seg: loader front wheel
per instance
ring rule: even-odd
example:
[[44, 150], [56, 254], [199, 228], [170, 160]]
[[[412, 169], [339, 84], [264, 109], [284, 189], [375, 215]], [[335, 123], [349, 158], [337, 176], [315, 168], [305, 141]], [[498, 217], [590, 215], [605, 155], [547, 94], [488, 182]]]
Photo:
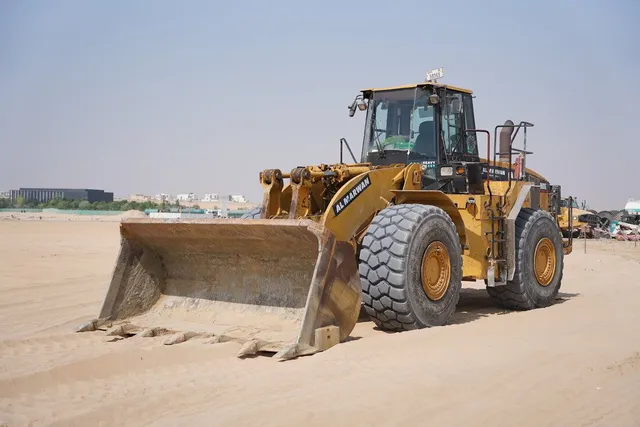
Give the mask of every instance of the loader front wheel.
[[379, 328], [389, 331], [411, 330], [446, 324], [455, 311], [462, 283], [462, 261], [460, 240], [453, 222], [443, 209], [433, 206], [414, 204], [407, 204], [387, 207], [374, 217], [363, 238], [359, 254], [359, 271], [361, 280], [363, 305], [367, 314]]
[[487, 287], [488, 294], [502, 307], [515, 310], [528, 310], [552, 305], [557, 296], [562, 282], [564, 257], [561, 237], [556, 224], [550, 214], [542, 210], [522, 209], [516, 221], [515, 227], [516, 255], [513, 280], [502, 286]]

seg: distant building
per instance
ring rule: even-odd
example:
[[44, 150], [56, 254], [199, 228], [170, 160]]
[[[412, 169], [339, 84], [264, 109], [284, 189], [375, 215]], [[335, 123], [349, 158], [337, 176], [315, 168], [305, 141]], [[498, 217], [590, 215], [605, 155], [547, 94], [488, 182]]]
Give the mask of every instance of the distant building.
[[104, 190], [92, 189], [73, 189], [51, 188], [21, 188], [18, 190], [10, 190], [10, 197], [12, 202], [16, 202], [18, 197], [22, 197], [26, 200], [33, 200], [43, 204], [54, 199], [77, 200], [86, 200], [90, 202], [113, 202], [114, 198], [112, 192], [105, 192]]
[[206, 193], [201, 200], [203, 202], [215, 202], [219, 201], [219, 195], [216, 193]]
[[151, 200], [151, 198], [152, 197], [141, 194], [131, 194], [128, 199], [128, 201], [135, 202], [146, 202]]
[[0, 199], [10, 199], [11, 197], [11, 192], [9, 191], [0, 191]]
[[240, 195], [230, 195], [229, 197], [229, 201], [237, 203], [246, 203], [247, 201], [244, 196]]
[[196, 200], [196, 195], [193, 193], [187, 193], [185, 194], [178, 194], [177, 196], [177, 200], [188, 202], [192, 202]]

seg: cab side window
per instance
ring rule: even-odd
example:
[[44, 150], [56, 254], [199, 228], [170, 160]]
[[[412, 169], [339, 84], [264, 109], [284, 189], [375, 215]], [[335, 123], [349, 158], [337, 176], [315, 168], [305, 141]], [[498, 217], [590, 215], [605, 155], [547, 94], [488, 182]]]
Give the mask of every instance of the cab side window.
[[[465, 122], [465, 129], [476, 129], [473, 107], [472, 98], [472, 94], [463, 94], [462, 97], [463, 107], [463, 111]], [[478, 135], [474, 132], [467, 132], [466, 143], [466, 154], [476, 156], [478, 155], [478, 146], [477, 141]]]
[[456, 104], [460, 103], [459, 95], [452, 93], [451, 94], [447, 94], [442, 115], [442, 130], [444, 139], [443, 140], [445, 149], [447, 153], [451, 153], [456, 147], [462, 133], [462, 118], [460, 114], [456, 114]]

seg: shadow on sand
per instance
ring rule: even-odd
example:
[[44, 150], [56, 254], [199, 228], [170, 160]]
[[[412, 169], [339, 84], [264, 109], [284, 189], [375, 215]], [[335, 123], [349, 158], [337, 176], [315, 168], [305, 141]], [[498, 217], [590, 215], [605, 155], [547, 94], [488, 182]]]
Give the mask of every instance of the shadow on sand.
[[[468, 323], [484, 317], [495, 315], [503, 315], [518, 312], [513, 310], [505, 309], [499, 306], [497, 302], [490, 298], [486, 290], [487, 289], [463, 288], [460, 294], [460, 299], [455, 313], [452, 317], [448, 324], [452, 325]], [[553, 305], [561, 304], [581, 294], [577, 293], [570, 293], [560, 292]], [[362, 308], [358, 322], [368, 322], [371, 320]], [[374, 327], [374, 330], [381, 331], [378, 327]]]
[[[461, 324], [473, 321], [485, 317], [493, 315], [502, 315], [514, 313], [518, 311], [506, 309], [499, 306], [497, 302], [490, 298], [486, 289], [463, 289], [461, 291], [460, 300], [457, 307], [456, 312], [452, 317], [449, 324]], [[579, 295], [576, 293], [566, 293], [560, 292], [553, 305], [561, 304]]]

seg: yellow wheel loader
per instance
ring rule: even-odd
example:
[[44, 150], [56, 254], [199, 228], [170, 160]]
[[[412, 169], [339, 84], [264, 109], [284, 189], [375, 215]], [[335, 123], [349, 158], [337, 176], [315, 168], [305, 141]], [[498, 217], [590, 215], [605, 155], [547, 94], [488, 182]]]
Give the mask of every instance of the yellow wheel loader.
[[[491, 131], [476, 129], [471, 91], [430, 81], [397, 87], [362, 90], [348, 109], [351, 117], [358, 109], [366, 114], [362, 151], [358, 162], [345, 139], [341, 139], [339, 163], [295, 167], [289, 172], [269, 168], [258, 175], [265, 194], [259, 209], [243, 219], [127, 219], [120, 224], [121, 248], [99, 318], [79, 327], [78, 331], [107, 330], [109, 335], [124, 337], [169, 334], [166, 343], [171, 344], [199, 336], [210, 342], [233, 340], [243, 343], [238, 356], [261, 352], [276, 353], [276, 358], [285, 359], [324, 350], [350, 336], [362, 308], [379, 328], [390, 331], [403, 331], [446, 324], [456, 309], [463, 281], [483, 280], [496, 304], [521, 311], [552, 305], [561, 285], [564, 255], [571, 252], [571, 239], [563, 240], [558, 224], [561, 189], [526, 167], [526, 135], [532, 123], [508, 121]], [[478, 151], [478, 136], [486, 135], [487, 153], [483, 159]], [[345, 164], [341, 156], [345, 146], [354, 160]], [[518, 133], [524, 136], [524, 148], [513, 147]]]
[[573, 197], [569, 197], [561, 200], [560, 207], [560, 213], [558, 221], [563, 237], [568, 237], [577, 238], [582, 234], [588, 238], [594, 237], [594, 229], [601, 227], [601, 218], [595, 213], [580, 208]]

